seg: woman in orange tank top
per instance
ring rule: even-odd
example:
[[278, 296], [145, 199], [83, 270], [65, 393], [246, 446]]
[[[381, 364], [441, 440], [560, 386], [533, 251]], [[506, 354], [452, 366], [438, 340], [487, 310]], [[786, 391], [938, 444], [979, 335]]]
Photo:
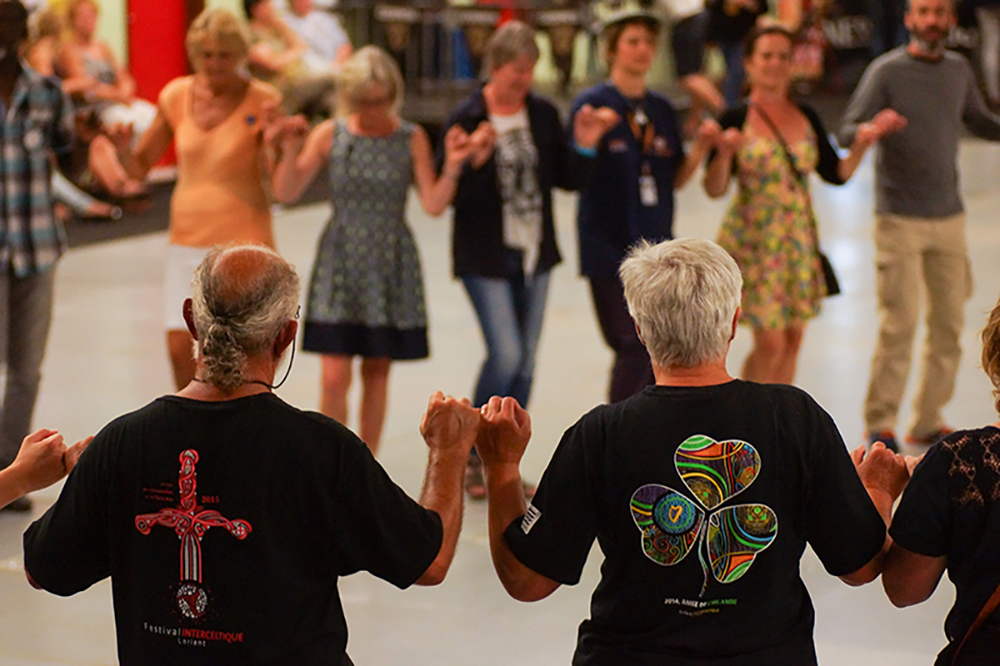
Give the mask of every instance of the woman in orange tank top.
[[274, 248], [270, 203], [265, 183], [271, 177], [262, 139], [262, 128], [275, 113], [282, 97], [276, 89], [247, 75], [244, 67], [250, 42], [242, 24], [229, 10], [207, 9], [193, 22], [185, 42], [196, 73], [173, 80], [160, 93], [155, 121], [139, 140], [134, 153], [126, 159], [126, 167], [134, 177], [143, 178], [174, 141], [178, 159], [178, 178], [171, 202], [166, 298], [167, 342], [177, 388], [182, 388], [193, 379], [195, 367], [191, 352], [191, 339], [181, 315], [181, 304], [187, 294], [192, 272], [211, 246], [221, 243], [260, 243]]

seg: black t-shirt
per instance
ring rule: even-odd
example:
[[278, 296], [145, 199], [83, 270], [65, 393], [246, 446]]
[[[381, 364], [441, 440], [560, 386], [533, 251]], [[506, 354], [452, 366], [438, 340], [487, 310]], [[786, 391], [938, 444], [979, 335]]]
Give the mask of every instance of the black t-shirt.
[[[1000, 439], [1000, 430], [991, 426], [979, 430], [961, 431], [952, 434], [929, 450], [915, 470], [893, 517], [890, 535], [898, 545], [916, 554], [932, 557], [946, 556], [948, 574], [956, 589], [956, 601], [945, 622], [945, 632], [949, 641], [960, 641], [1000, 581]], [[993, 661], [1000, 641], [1000, 618], [995, 612], [974, 635], [976, 641], [991, 643]], [[938, 664], [952, 662], [939, 659]]]
[[111, 575], [120, 659], [122, 666], [160, 664], [251, 664], [339, 665], [346, 651], [347, 629], [337, 585], [338, 577], [365, 570], [399, 587], [408, 587], [426, 570], [439, 551], [443, 532], [438, 515], [421, 507], [395, 485], [357, 437], [328, 417], [295, 409], [269, 393], [223, 402], [202, 402], [169, 396], [112, 422], [99, 433], [70, 476], [57, 503], [25, 532], [25, 568], [42, 587], [61, 596], [78, 592]]
[[761, 385], [737, 380], [710, 387], [651, 387], [625, 401], [595, 408], [564, 434], [526, 515], [506, 528], [505, 538], [518, 559], [535, 571], [566, 585], [577, 583], [595, 536], [603, 552], [602, 578], [592, 598], [591, 619], [582, 622], [574, 664], [720, 664], [815, 664], [812, 634], [814, 611], [799, 572], [799, 560], [808, 541], [830, 574], [843, 575], [861, 568], [882, 548], [885, 526], [857, 475], [833, 420], [805, 393], [791, 386]]

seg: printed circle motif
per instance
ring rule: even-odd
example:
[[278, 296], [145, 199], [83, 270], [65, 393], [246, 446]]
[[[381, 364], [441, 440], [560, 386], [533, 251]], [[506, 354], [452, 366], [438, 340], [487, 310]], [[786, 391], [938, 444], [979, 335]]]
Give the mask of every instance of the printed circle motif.
[[653, 517], [657, 526], [667, 534], [674, 535], [685, 533], [691, 528], [696, 518], [695, 507], [687, 498], [677, 492], [669, 492], [657, 501], [653, 511]]

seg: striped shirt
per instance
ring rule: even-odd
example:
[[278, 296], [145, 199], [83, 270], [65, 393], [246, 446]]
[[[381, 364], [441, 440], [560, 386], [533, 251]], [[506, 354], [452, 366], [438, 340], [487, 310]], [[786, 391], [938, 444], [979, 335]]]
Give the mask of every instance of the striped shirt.
[[73, 108], [56, 81], [43, 77], [22, 62], [22, 71], [14, 87], [9, 108], [0, 102], [0, 193], [0, 271], [20, 278], [42, 273], [52, 268], [67, 246], [64, 228], [53, 213], [50, 186], [53, 154], [67, 153], [73, 140]]

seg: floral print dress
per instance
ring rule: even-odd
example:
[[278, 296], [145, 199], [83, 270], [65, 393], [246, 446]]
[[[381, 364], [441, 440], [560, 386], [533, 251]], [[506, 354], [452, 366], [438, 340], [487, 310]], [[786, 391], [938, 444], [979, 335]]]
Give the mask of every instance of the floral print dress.
[[[807, 182], [801, 184], [791, 170], [781, 144], [774, 139], [750, 134], [737, 155], [736, 166], [738, 189], [724, 219], [718, 238], [719, 244], [731, 254], [739, 266], [744, 280], [741, 321], [759, 329], [782, 329], [802, 324], [819, 314], [822, 297], [826, 294], [816, 240], [816, 224]], [[818, 157], [814, 136], [810, 133], [809, 138], [788, 145], [800, 173], [809, 174], [815, 169]]]

